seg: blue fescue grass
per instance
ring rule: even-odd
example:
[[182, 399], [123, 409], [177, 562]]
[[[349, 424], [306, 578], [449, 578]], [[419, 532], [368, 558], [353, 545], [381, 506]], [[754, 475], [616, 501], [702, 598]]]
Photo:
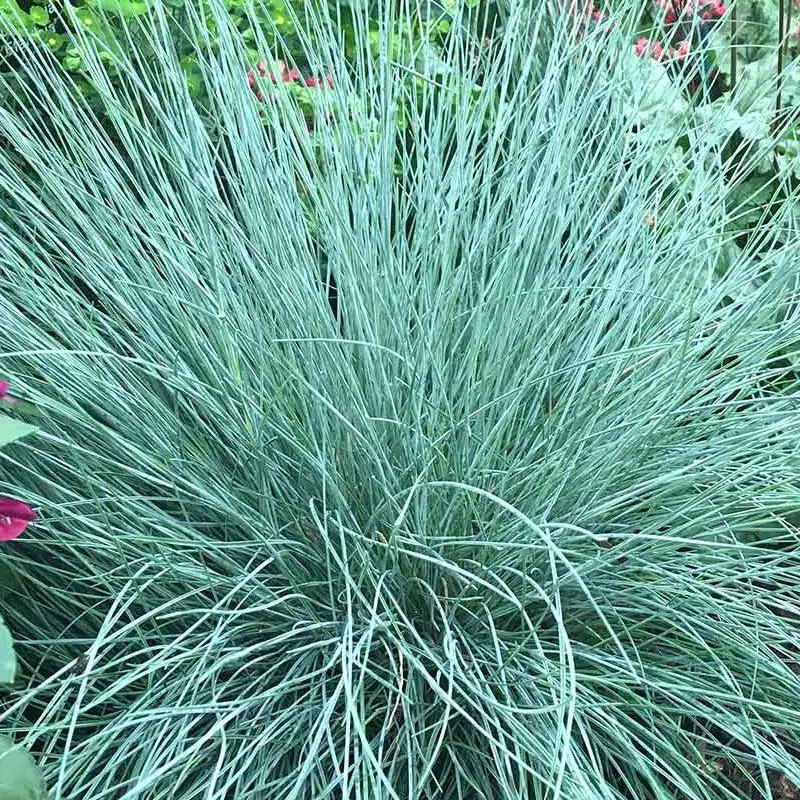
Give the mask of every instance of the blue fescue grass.
[[[4, 452], [1, 488], [39, 504], [43, 521], [0, 555], [2, 613], [20, 643], [25, 679], [0, 710], [0, 731], [24, 740], [39, 756], [54, 798], [281, 798], [614, 799], [768, 797], [775, 771], [800, 782], [797, 640], [799, 618], [797, 382], [790, 367], [800, 339], [795, 262], [781, 217], [764, 222], [767, 255], [744, 251], [719, 268], [730, 213], [723, 178], [728, 165], [715, 148], [692, 135], [691, 168], [679, 175], [673, 159], [677, 138], [694, 130], [691, 117], [669, 141], [629, 133], [638, 108], [630, 88], [644, 78], [624, 58], [625, 30], [589, 32], [582, 37], [545, 7], [512, 10], [489, 55], [470, 60], [471, 45], [454, 36], [448, 73], [421, 59], [401, 69], [388, 54], [345, 65], [333, 42], [307, 56], [336, 77], [310, 134], [283, 91], [267, 112], [248, 89], [241, 47], [218, 8], [219, 47], [205, 44], [196, 6], [187, 11], [207, 92], [201, 109], [190, 99], [157, 4], [143, 40], [116, 64], [122, 79], [112, 82], [87, 39], [87, 64], [101, 90], [102, 111], [82, 103], [40, 52], [22, 58], [33, 89], [0, 113], [0, 284], [0, 366], [41, 413], [42, 434]], [[325, 275], [335, 277], [341, 320], [329, 308]], [[397, 137], [397, 103], [406, 98], [405, 134]], [[335, 35], [322, 16], [316, 40]]]

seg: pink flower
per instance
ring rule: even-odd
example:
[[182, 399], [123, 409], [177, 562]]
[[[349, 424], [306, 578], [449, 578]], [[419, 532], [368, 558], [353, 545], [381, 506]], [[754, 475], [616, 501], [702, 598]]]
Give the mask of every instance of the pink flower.
[[[679, 21], [679, 19], [692, 16], [695, 12], [695, 3], [691, 0], [656, 0], [656, 5], [665, 11], [664, 19], [664, 23], [668, 25], [672, 25]], [[708, 0], [701, 0], [701, 6], [710, 1]]]
[[703, 7], [701, 14], [701, 18], [707, 21], [722, 18], [727, 12], [727, 7], [722, 0], [707, 0], [702, 3]]
[[[268, 72], [266, 63], [262, 60], [258, 62], [256, 69], [260, 77], [267, 77], [274, 85], [279, 82], [288, 83], [303, 82], [308, 88], [321, 88], [323, 84], [323, 79], [312, 76], [303, 79], [297, 67], [288, 68], [283, 60], [278, 61], [279, 76], [272, 72]], [[263, 101], [265, 98], [263, 93], [258, 89], [256, 73], [252, 70], [247, 72], [248, 85], [259, 101]], [[324, 82], [329, 88], [333, 88], [334, 84], [332, 74], [327, 72]]]
[[10, 389], [10, 385], [7, 381], [0, 380], [0, 401], [4, 402], [8, 405], [12, 405], [17, 403], [17, 400], [9, 394]]
[[649, 49], [650, 41], [645, 37], [643, 37], [638, 40], [634, 46], [634, 51], [637, 57], [643, 58]]
[[[601, 22], [605, 17], [604, 13], [594, 7], [592, 0], [585, 0], [581, 10], [576, 6], [575, 2], [571, 2], [568, 8], [568, 13], [581, 21], [590, 19], [595, 22]], [[484, 39], [484, 47], [486, 47], [486, 39]]]
[[[306, 86], [313, 88], [322, 88], [323, 86], [323, 80], [314, 76], [310, 76], [305, 81]], [[331, 73], [327, 73], [324, 80], [324, 84], [332, 89], [334, 86], [333, 77]]]
[[689, 55], [690, 49], [690, 45], [688, 40], [684, 40], [679, 43], [678, 48], [671, 50], [669, 54], [671, 58], [679, 59], [680, 60], [685, 59]]
[[[267, 75], [269, 79], [272, 83], [277, 83], [277, 76], [271, 71], [267, 73], [266, 65], [264, 61], [260, 61], [258, 65], [259, 74], [263, 77], [263, 76]], [[278, 65], [281, 75], [285, 75], [286, 71], [286, 66], [284, 60], [279, 60]]]
[[37, 514], [27, 503], [7, 497], [0, 497], [0, 541], [10, 541], [22, 534], [29, 524], [37, 518]]

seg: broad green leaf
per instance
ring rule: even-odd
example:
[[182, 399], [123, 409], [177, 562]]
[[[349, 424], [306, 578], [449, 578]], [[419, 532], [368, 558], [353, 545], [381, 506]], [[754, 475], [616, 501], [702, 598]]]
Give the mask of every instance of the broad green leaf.
[[742, 135], [745, 139], [764, 143], [770, 141], [772, 137], [770, 129], [770, 122], [772, 114], [772, 103], [760, 104], [755, 104], [744, 114], [740, 118], [740, 123], [739, 128]]
[[765, 58], [773, 58], [778, 29], [778, 3], [774, 0], [737, 0], [737, 29], [736, 44], [740, 59], [748, 62]]
[[776, 158], [781, 176], [785, 178], [790, 175], [795, 179], [800, 179], [800, 138], [792, 137], [788, 137], [782, 141], [777, 149]]
[[13, 637], [0, 616], [0, 684], [8, 684], [13, 683], [16, 675], [17, 663], [13, 643]]
[[84, 8], [83, 9], [79, 9], [75, 12], [75, 16], [84, 27], [89, 28], [95, 27], [97, 23], [97, 18], [91, 12]]
[[742, 123], [742, 116], [731, 102], [725, 97], [711, 103], [702, 104], [693, 110], [693, 119], [696, 129], [700, 131], [704, 141], [708, 143], [713, 142], [719, 145], [726, 143], [739, 128]]
[[65, 38], [62, 34], [50, 32], [47, 32], [43, 38], [45, 44], [51, 51], [56, 51], [65, 43]]
[[74, 48], [66, 52], [68, 54], [62, 59], [62, 63], [65, 69], [70, 72], [79, 70], [82, 65], [82, 59], [79, 53]]
[[8, 737], [0, 736], [0, 800], [46, 800], [46, 790], [41, 772], [32, 757], [24, 748], [16, 744]]
[[9, 29], [17, 33], [29, 33], [35, 28], [29, 14], [19, 8], [19, 6], [12, 0], [0, 0], [0, 15], [3, 19], [4, 32], [7, 36]]
[[0, 416], [0, 448], [5, 446], [35, 432], [37, 427], [19, 421], [7, 416]]
[[30, 18], [33, 23], [38, 26], [43, 27], [49, 24], [50, 18], [48, 11], [43, 7], [34, 5], [30, 8], [29, 15]]
[[146, 13], [148, 9], [148, 3], [141, 0], [93, 0], [92, 5], [104, 11], [119, 14], [124, 17], [139, 16]]
[[675, 130], [685, 127], [685, 119], [689, 106], [679, 87], [670, 77], [664, 65], [652, 59], [644, 59], [636, 57], [632, 48], [619, 53], [619, 60], [623, 79], [620, 85], [622, 92], [623, 113], [642, 128], [649, 128], [647, 135], [651, 137], [657, 137], [666, 142], [673, 141]]

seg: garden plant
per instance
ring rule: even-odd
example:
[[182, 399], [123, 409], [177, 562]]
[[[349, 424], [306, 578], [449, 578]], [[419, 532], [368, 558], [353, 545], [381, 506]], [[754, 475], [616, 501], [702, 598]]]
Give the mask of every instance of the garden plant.
[[798, 202], [797, 63], [788, 8], [775, 6], [786, 41], [755, 41], [759, 4], [642, 5], [626, 0], [597, 7], [557, 2], [222, 3], [217, 0], [105, 0], [58, 8], [4, 1], [0, 99], [0, 800], [324, 800], [792, 800], [800, 795], [800, 213]]

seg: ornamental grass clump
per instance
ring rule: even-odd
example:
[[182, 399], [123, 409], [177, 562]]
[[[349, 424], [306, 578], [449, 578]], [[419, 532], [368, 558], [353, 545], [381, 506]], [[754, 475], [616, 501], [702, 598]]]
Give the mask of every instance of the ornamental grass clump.
[[215, 38], [204, 32], [198, 9], [186, 4], [207, 99], [192, 100], [158, 4], [109, 56], [88, 31], [81, 45], [100, 102], [88, 105], [43, 52], [23, 48], [0, 115], [0, 362], [21, 400], [36, 406], [39, 434], [2, 451], [0, 492], [35, 505], [38, 524], [0, 551], [0, 611], [17, 644], [19, 680], [0, 700], [0, 733], [26, 745], [43, 770], [52, 798], [235, 799], [409, 798], [566, 800], [769, 797], [774, 786], [800, 782], [798, 487], [800, 483], [797, 360], [800, 320], [791, 204], [763, 219], [758, 251], [729, 249], [729, 164], [687, 116], [679, 129], [635, 126], [641, 106], [667, 85], [649, 86], [661, 65], [635, 58], [623, 18], [578, 36], [566, 13], [543, 3], [513, 9], [491, 29], [461, 15], [441, 52], [408, 53], [391, 35], [409, 23], [387, 11], [374, 60], [364, 25], [362, 57], [343, 63], [333, 20], [320, 15], [313, 33], [331, 47], [303, 54], [314, 75], [333, 74], [312, 131], [281, 81], [261, 104], [247, 83], [248, 55], [214, 4]]

